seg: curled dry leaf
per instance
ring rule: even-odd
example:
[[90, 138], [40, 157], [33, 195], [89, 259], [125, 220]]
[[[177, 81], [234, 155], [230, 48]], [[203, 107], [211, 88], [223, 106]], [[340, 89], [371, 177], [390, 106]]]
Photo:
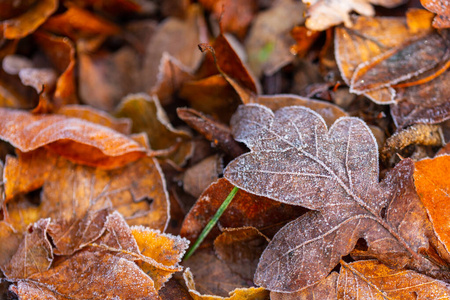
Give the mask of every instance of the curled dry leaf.
[[392, 1], [386, 0], [365, 0], [361, 1], [355, 0], [347, 0], [343, 1], [335, 0], [328, 1], [308, 0], [303, 0], [308, 6], [306, 25], [309, 29], [321, 31], [338, 24], [344, 22], [346, 27], [352, 27], [352, 23], [350, 15], [350, 12], [355, 11], [362, 15], [369, 16], [373, 16], [375, 13], [374, 9], [371, 4], [384, 6], [390, 8], [401, 5], [407, 1], [403, 0], [396, 0]]
[[252, 281], [259, 259], [263, 251], [267, 246], [270, 240], [254, 227], [242, 227], [238, 228], [225, 228], [221, 234], [215, 239], [214, 244], [215, 251], [218, 257], [227, 264], [230, 269], [235, 273], [240, 275], [243, 278]]
[[246, 288], [239, 288], [232, 290], [234, 291], [229, 292], [229, 296], [220, 296], [208, 294], [202, 294], [196, 290], [194, 279], [192, 273], [188, 267], [183, 274], [184, 279], [187, 286], [189, 290], [191, 297], [195, 300], [237, 300], [241, 299], [256, 300], [262, 300], [269, 299], [269, 292], [261, 287], [259, 288], [254, 287]]
[[25, 12], [20, 15], [16, 17], [0, 21], [0, 28], [1, 36], [6, 39], [19, 39], [24, 37], [36, 30], [58, 7], [58, 0], [44, 0], [42, 1], [35, 1]]
[[[373, 255], [397, 268], [407, 265], [428, 272], [438, 271], [439, 267], [418, 252], [430, 247], [430, 224], [414, 190], [412, 175], [414, 166], [411, 160], [404, 160], [394, 169], [382, 184], [378, 184], [378, 154], [376, 142], [369, 128], [359, 119], [345, 117], [338, 119], [328, 131], [323, 119], [316, 113], [306, 108], [293, 106], [280, 109], [274, 114], [266, 107], [253, 104], [240, 107], [232, 120], [232, 129], [236, 139], [246, 143], [252, 152], [243, 155], [231, 162], [227, 167], [224, 174], [227, 179], [240, 188], [262, 196], [270, 197], [284, 203], [303, 206], [315, 210], [307, 213], [287, 225], [277, 233], [262, 255], [255, 277], [255, 283], [277, 292], [293, 292], [316, 283], [324, 277], [336, 266], [340, 258], [351, 251], [359, 238], [365, 238]], [[386, 217], [382, 218], [381, 211], [386, 208]]]
[[450, 285], [438, 280], [410, 270], [395, 270], [391, 269], [379, 262], [372, 260], [368, 261], [359, 261], [347, 264], [343, 262], [339, 276], [337, 290], [337, 297], [344, 300], [355, 299], [403, 299], [407, 300], [420, 299], [448, 299], [450, 296]]
[[416, 162], [414, 176], [416, 188], [421, 200], [427, 211], [435, 232], [439, 239], [445, 246], [447, 250], [450, 250], [450, 242], [449, 227], [450, 221], [448, 212], [449, 208], [450, 180], [449, 176], [450, 172], [450, 156], [446, 155], [442, 155], [431, 159], [426, 159]]
[[161, 150], [165, 150], [169, 153], [161, 158], [169, 159], [178, 165], [183, 165], [186, 161], [192, 155], [193, 147], [191, 140], [191, 135], [187, 132], [182, 130], [178, 130], [172, 127], [165, 112], [156, 96], [151, 97], [146, 94], [134, 94], [126, 97], [119, 105], [116, 111], [116, 116], [129, 118], [133, 121], [132, 130], [133, 133], [143, 132], [147, 133], [152, 149]]
[[336, 288], [339, 275], [340, 274], [333, 272], [315, 285], [306, 288], [294, 293], [284, 293], [270, 292], [270, 300], [314, 300], [318, 299], [325, 300], [337, 300]]
[[107, 169], [111, 169], [119, 167], [136, 160], [146, 155], [147, 150], [136, 142], [122, 134], [103, 126], [76, 118], [70, 118], [60, 115], [33, 115], [23, 111], [10, 109], [0, 108], [0, 113], [2, 117], [0, 121], [0, 138], [10, 143], [23, 152], [28, 152], [44, 146], [50, 150], [75, 162]]
[[205, 115], [191, 108], [177, 108], [177, 113], [178, 117], [187, 123], [192, 128], [201, 134], [209, 141], [233, 158], [238, 156], [246, 152], [243, 146], [235, 141], [232, 136], [229, 127], [216, 121], [212, 118]]

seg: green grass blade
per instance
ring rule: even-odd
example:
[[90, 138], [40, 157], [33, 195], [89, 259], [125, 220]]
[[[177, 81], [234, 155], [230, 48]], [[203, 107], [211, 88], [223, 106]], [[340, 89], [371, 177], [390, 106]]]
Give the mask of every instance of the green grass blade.
[[188, 251], [185, 256], [183, 260], [187, 260], [196, 250], [206, 237], [214, 226], [215, 226], [218, 220], [231, 202], [234, 197], [240, 188], [235, 187], [234, 186], [232, 190], [229, 194], [225, 200], [221, 205], [213, 217], [208, 223], [205, 227], [200, 235], [193, 245]]

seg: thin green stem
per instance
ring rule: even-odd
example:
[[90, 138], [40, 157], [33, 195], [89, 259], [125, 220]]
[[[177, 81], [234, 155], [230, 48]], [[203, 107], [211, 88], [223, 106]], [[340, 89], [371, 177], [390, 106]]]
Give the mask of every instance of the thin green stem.
[[193, 245], [188, 251], [184, 257], [184, 261], [188, 259], [196, 250], [206, 237], [214, 226], [215, 226], [218, 220], [231, 202], [238, 191], [240, 189], [237, 187], [233, 187], [233, 188], [225, 200], [221, 205], [213, 217], [205, 227], [200, 235]]

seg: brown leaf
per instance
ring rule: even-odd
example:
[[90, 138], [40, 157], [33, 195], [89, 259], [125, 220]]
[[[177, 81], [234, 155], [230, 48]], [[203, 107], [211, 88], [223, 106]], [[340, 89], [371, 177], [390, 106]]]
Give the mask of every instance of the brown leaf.
[[214, 244], [215, 251], [218, 257], [227, 264], [230, 269], [235, 273], [240, 275], [243, 278], [252, 281], [260, 257], [263, 251], [267, 246], [270, 240], [255, 228], [253, 227], [241, 227], [239, 228], [225, 228], [222, 233], [215, 239]]
[[[145, 94], [134, 94], [126, 97], [119, 105], [116, 111], [115, 115], [119, 117], [125, 117], [129, 118], [133, 121], [132, 132], [146, 132], [152, 149], [161, 150], [167, 149], [169, 152], [164, 158], [168, 158], [178, 165], [183, 165], [192, 154], [193, 148], [191, 141], [191, 135], [185, 131], [176, 129], [171, 125], [165, 112], [156, 96], [150, 97]], [[175, 148], [171, 152], [171, 148]]]
[[34, 31], [56, 10], [58, 5], [58, 1], [54, 0], [35, 1], [24, 13], [16, 17], [7, 19], [0, 22], [0, 31], [2, 34], [0, 35], [6, 39], [19, 39], [24, 37]]
[[216, 121], [212, 118], [205, 115], [193, 109], [189, 108], [177, 108], [177, 114], [179, 118], [186, 122], [189, 126], [197, 131], [204, 136], [207, 140], [211, 142], [225, 152], [225, 153], [234, 158], [246, 152], [243, 146], [236, 142], [232, 137], [230, 129], [226, 126]]
[[201, 195], [204, 190], [212, 183], [218, 179], [219, 175], [223, 172], [222, 159], [219, 155], [214, 155], [205, 158], [201, 161], [193, 166], [189, 168], [184, 172], [183, 179], [183, 187], [184, 191], [197, 198]]
[[56, 68], [59, 72], [59, 76], [56, 83], [56, 87], [53, 98], [53, 102], [56, 107], [60, 107], [66, 104], [73, 104], [78, 102], [76, 91], [77, 90], [75, 80], [75, 48], [73, 44], [69, 39], [51, 34], [39, 29], [33, 36], [36, 41], [45, 52]]
[[170, 300], [174, 299], [185, 300], [192, 300], [192, 298], [189, 294], [187, 288], [180, 284], [177, 280], [173, 279], [171, 279], [166, 283], [164, 287], [159, 290], [158, 293], [162, 300]]
[[158, 81], [157, 76], [161, 60], [164, 52], [168, 53], [183, 65], [190, 69], [195, 69], [199, 64], [202, 56], [197, 47], [198, 43], [204, 42], [206, 37], [202, 35], [206, 27], [199, 5], [191, 4], [184, 19], [179, 19], [174, 17], [166, 18], [164, 22], [160, 23], [152, 37], [145, 51], [145, 56], [141, 76], [146, 79], [143, 83], [146, 88], [152, 88]]
[[435, 157], [434, 159], [426, 159], [416, 162], [414, 175], [415, 185], [421, 201], [425, 207], [429, 217], [433, 225], [434, 230], [439, 239], [445, 246], [448, 252], [450, 249], [450, 237], [448, 229], [449, 219], [449, 215], [447, 212], [449, 208], [448, 201], [449, 203], [450, 186], [449, 184], [450, 160], [448, 155]]
[[290, 51], [290, 46], [296, 43], [290, 34], [290, 30], [296, 25], [302, 23], [305, 5], [297, 1], [286, 0], [276, 2], [270, 9], [260, 13], [256, 16], [245, 43], [246, 50], [249, 57], [249, 65], [256, 76], [264, 75], [268, 76], [272, 75], [286, 65], [294, 61], [295, 57]]
[[47, 236], [47, 232], [50, 221], [50, 219], [42, 219], [37, 222], [28, 228], [28, 232], [25, 234], [24, 238], [17, 251], [6, 265], [2, 266], [2, 270], [6, 277], [11, 280], [15, 280], [28, 278], [34, 274], [42, 273], [48, 270], [53, 260], [53, 253], [51, 244]]
[[[119, 169], [107, 171], [76, 165], [62, 159], [58, 160], [54, 171], [50, 174], [43, 187], [41, 208], [45, 217], [50, 217], [55, 220], [59, 220], [62, 227], [67, 228], [63, 232], [67, 230], [79, 219], [83, 218], [88, 210], [94, 211], [106, 208], [114, 208], [122, 214], [130, 225], [141, 225], [150, 227], [155, 229], [164, 230], [167, 225], [169, 215], [168, 208], [168, 198], [165, 185], [160, 168], [155, 159], [145, 158]], [[74, 197], [78, 200], [73, 201]]]
[[220, 20], [220, 24], [222, 32], [230, 32], [236, 34], [237, 37], [244, 38], [247, 31], [247, 29], [251, 22], [257, 9], [257, 1], [251, 0], [252, 1], [208, 0], [201, 0], [200, 2], [205, 8], [213, 13], [216, 19]]
[[[264, 197], [257, 196], [249, 193], [243, 190], [239, 190], [232, 201], [219, 220], [221, 226], [229, 228], [234, 228], [248, 226], [253, 226], [262, 231], [267, 235], [272, 236], [281, 226], [305, 212], [304, 208], [283, 204]], [[215, 213], [232, 189], [233, 185], [223, 178], [221, 178], [206, 189], [186, 216], [181, 229], [180, 235], [194, 241]], [[219, 233], [213, 231], [208, 237], [215, 238]]]
[[84, 250], [78, 252], [59, 263], [46, 272], [37, 273], [24, 280], [20, 280], [14, 290], [21, 299], [32, 299], [33, 296], [46, 297], [49, 299], [65, 299], [69, 298], [86, 299], [111, 299], [115, 297], [122, 299], [159, 299], [151, 279], [133, 262], [115, 255], [104, 252], [95, 252]]
[[[378, 185], [378, 153], [375, 139], [370, 130], [360, 119], [341, 117], [328, 131], [324, 121], [317, 113], [302, 107], [288, 107], [280, 109], [274, 114], [268, 109], [259, 105], [240, 106], [232, 121], [232, 129], [236, 139], [245, 143], [252, 151], [232, 161], [225, 170], [224, 176], [238, 187], [263, 196], [267, 196], [288, 204], [300, 205], [317, 211], [310, 212], [290, 223], [277, 233], [263, 254], [255, 276], [255, 282], [273, 291], [293, 292], [316, 283], [329, 273], [342, 257], [352, 250], [358, 238], [364, 237], [377, 256], [400, 268], [407, 264], [423, 271], [436, 271], [438, 267], [417, 252], [421, 249], [427, 249], [429, 245], [428, 234], [429, 224], [417, 197], [410, 197], [415, 193], [412, 179], [413, 163], [409, 160], [404, 160], [397, 167], [387, 182]], [[382, 208], [388, 205], [385, 220], [381, 215]], [[394, 191], [400, 188], [405, 189], [397, 195]], [[408, 207], [407, 214], [402, 211]], [[394, 253], [398, 260], [393, 260]]]
[[0, 108], [0, 113], [3, 117], [0, 121], [0, 138], [7, 141], [23, 152], [28, 152], [44, 146], [56, 153], [73, 161], [88, 165], [101, 167], [107, 169], [111, 169], [119, 167], [143, 157], [146, 153], [146, 149], [131, 139], [106, 127], [76, 118], [69, 118], [59, 115], [33, 115], [23, 111]]
[[434, 19], [433, 22], [433, 27], [438, 28], [449, 28], [450, 26], [450, 6], [447, 2], [443, 1], [439, 1], [421, 0], [421, 4], [428, 10], [437, 14]]
[[318, 299], [325, 300], [333, 300], [337, 299], [336, 289], [337, 281], [339, 274], [333, 271], [330, 275], [325, 278], [315, 285], [306, 288], [294, 293], [283, 293], [271, 292], [270, 295], [271, 300], [296, 300], [294, 299], [303, 300], [314, 300]]
[[[183, 272], [183, 277], [188, 288], [192, 298], [196, 300], [237, 300], [241, 299], [260, 300], [269, 299], [269, 292], [263, 288], [249, 287], [251, 288], [242, 287], [231, 290], [228, 294], [229, 296], [222, 290], [219, 289], [225, 287], [228, 289], [233, 286], [233, 282], [226, 282], [226, 280], [230, 280], [229, 275], [223, 271], [222, 280], [217, 282], [217, 288], [210, 290], [205, 290], [203, 285], [201, 288], [197, 289], [194, 281], [194, 277], [189, 267]], [[204, 275], [203, 272], [207, 270], [211, 272], [213, 269], [212, 267], [213, 261], [207, 261], [208, 267], [203, 270], [200, 276], [196, 271], [197, 285], [200, 285]], [[210, 285], [214, 284], [214, 281], [218, 279], [215, 273], [210, 273], [209, 281], [212, 281]], [[202, 257], [206, 258], [204, 255]]]
[[416, 272], [408, 270], [393, 270], [378, 262], [372, 260], [370, 261], [360, 261], [342, 265], [339, 276], [337, 289], [338, 299], [410, 299], [445, 299], [450, 297], [450, 286], [443, 282]]

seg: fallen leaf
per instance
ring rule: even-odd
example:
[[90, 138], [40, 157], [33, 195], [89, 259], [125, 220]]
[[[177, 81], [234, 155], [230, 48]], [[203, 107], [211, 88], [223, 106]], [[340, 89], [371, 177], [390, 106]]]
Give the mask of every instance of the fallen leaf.
[[450, 242], [449, 227], [450, 221], [446, 212], [448, 209], [448, 202], [450, 191], [449, 181], [450, 161], [450, 156], [446, 155], [442, 155], [431, 159], [424, 159], [415, 163], [415, 168], [414, 177], [416, 189], [421, 201], [425, 207], [434, 229], [439, 239], [445, 246], [448, 251], [450, 248]]
[[273, 300], [296, 300], [294, 299], [303, 300], [314, 300], [318, 299], [325, 300], [333, 300], [337, 299], [336, 288], [338, 278], [339, 274], [333, 271], [332, 273], [315, 285], [306, 288], [294, 293], [283, 293], [271, 292], [269, 297]]
[[371, 260], [369, 261], [361, 261], [343, 264], [340, 272], [337, 287], [337, 295], [338, 299], [403, 299], [447, 299], [450, 295], [450, 286], [446, 283], [415, 272], [410, 270], [394, 270], [389, 268], [377, 261]]
[[[272, 200], [268, 198], [254, 195], [243, 190], [239, 190], [219, 220], [219, 224], [223, 227], [228, 228], [235, 228], [249, 226], [255, 227], [266, 235], [271, 236], [282, 226], [287, 222], [297, 217], [307, 210], [300, 207], [283, 204]], [[186, 216], [183, 222], [180, 235], [194, 241], [215, 213], [232, 189], [233, 185], [225, 179], [221, 178], [204, 191], [195, 204]], [[214, 238], [219, 234], [214, 231], [207, 237]]]
[[341, 1], [333, 0], [325, 2], [316, 0], [303, 0], [304, 3], [308, 5], [306, 25], [309, 29], [321, 31], [338, 24], [344, 22], [346, 27], [352, 27], [353, 24], [350, 16], [350, 12], [355, 11], [361, 15], [370, 16], [374, 16], [375, 11], [371, 4], [379, 5], [391, 8], [398, 6], [406, 2], [405, 0], [396, 0], [392, 1], [384, 0], [369, 0], [359, 1], [351, 0]]
[[[378, 154], [376, 142], [369, 128], [360, 119], [344, 117], [337, 120], [328, 132], [324, 121], [318, 114], [306, 108], [293, 106], [280, 109], [274, 114], [264, 106], [252, 104], [240, 107], [231, 122], [233, 133], [238, 141], [245, 142], [252, 151], [232, 161], [225, 170], [224, 176], [239, 188], [289, 204], [300, 205], [313, 210], [287, 225], [277, 233], [262, 255], [255, 277], [255, 283], [277, 292], [293, 292], [316, 283], [324, 277], [336, 266], [340, 258], [351, 251], [360, 237], [364, 237], [373, 253], [379, 258], [399, 268], [409, 265], [424, 271], [437, 270], [437, 266], [419, 253], [419, 249], [427, 249], [429, 245], [429, 224], [417, 197], [411, 197], [414, 193], [412, 178], [413, 163], [409, 160], [402, 161], [386, 182], [378, 185]], [[386, 210], [386, 219], [380, 216], [383, 206]], [[395, 192], [400, 186], [403, 190], [400, 197]], [[408, 213], [404, 214], [402, 207], [408, 207]]]
[[185, 300], [192, 300], [192, 298], [189, 293], [187, 289], [187, 288], [180, 284], [177, 280], [173, 279], [170, 279], [164, 286], [164, 287], [159, 290], [158, 293], [162, 300], [170, 300], [174, 299]]
[[249, 288], [237, 288], [229, 292], [229, 297], [223, 296], [219, 296], [212, 294], [202, 294], [196, 289], [194, 279], [192, 273], [188, 267], [183, 274], [184, 279], [187, 286], [189, 290], [190, 296], [195, 300], [236, 300], [240, 299], [257, 300], [263, 300], [269, 298], [269, 292], [262, 288], [251, 287]]
[[214, 240], [214, 247], [216, 254], [234, 273], [238, 274], [243, 278], [252, 281], [260, 257], [270, 240], [255, 228], [253, 227], [242, 227], [238, 228], [225, 228], [221, 234]]
[[[133, 121], [132, 132], [146, 132], [148, 136], [150, 144], [153, 149], [159, 150], [168, 149], [170, 153], [164, 157], [171, 160], [178, 165], [183, 165], [192, 154], [193, 148], [191, 141], [191, 135], [185, 131], [176, 129], [171, 125], [165, 112], [156, 96], [150, 97], [145, 94], [132, 94], [123, 99], [117, 108], [115, 115], [119, 117], [128, 117]], [[176, 148], [171, 151], [169, 150], [174, 147]]]
[[[114, 208], [122, 214], [130, 225], [141, 225], [161, 230], [166, 228], [169, 216], [168, 207], [168, 197], [163, 177], [159, 166], [154, 158], [144, 158], [122, 168], [108, 171], [73, 164], [63, 159], [58, 160], [54, 171], [50, 174], [43, 187], [42, 193], [41, 208], [45, 217], [50, 217], [55, 220], [59, 220], [62, 227], [67, 229], [61, 230], [62, 234], [78, 220], [84, 217], [87, 211], [94, 211], [106, 208]], [[75, 196], [78, 201], [73, 201]]]
[[48, 238], [47, 232], [50, 221], [50, 219], [42, 219], [37, 222], [28, 228], [28, 231], [25, 235], [16, 253], [12, 256], [10, 261], [5, 265], [0, 266], [6, 277], [10, 280], [15, 280], [28, 278], [34, 274], [42, 273], [48, 270], [53, 260], [53, 254], [52, 247]]
[[193, 109], [189, 108], [177, 108], [177, 114], [179, 118], [186, 122], [189, 126], [197, 131], [204, 136], [207, 140], [211, 142], [222, 150], [227, 154], [234, 158], [246, 152], [243, 146], [236, 142], [233, 138], [230, 130], [227, 126], [216, 121], [212, 118], [205, 115]]
[[263, 74], [267, 76], [272, 75], [286, 65], [294, 61], [295, 57], [290, 51], [291, 45], [295, 44], [295, 40], [291, 37], [290, 32], [295, 25], [301, 24], [304, 18], [302, 17], [305, 9], [305, 5], [298, 1], [286, 0], [276, 2], [269, 10], [260, 13], [256, 16], [245, 43], [246, 50], [249, 57], [249, 65], [251, 69], [258, 77]]
[[437, 14], [434, 19], [433, 22], [433, 27], [438, 28], [449, 28], [450, 26], [450, 6], [447, 2], [443, 1], [439, 1], [421, 0], [421, 4], [428, 10]]
[[18, 16], [4, 20], [0, 21], [0, 32], [2, 32], [1, 36], [7, 39], [19, 39], [24, 37], [36, 30], [58, 7], [58, 0], [44, 0], [34, 2], [25, 12]]
[[33, 36], [36, 41], [45, 52], [55, 66], [59, 73], [59, 76], [56, 83], [56, 87], [52, 101], [57, 108], [67, 104], [73, 104], [78, 102], [76, 93], [75, 70], [75, 48], [72, 42], [66, 38], [53, 35], [42, 30], [38, 30]]
[[217, 20], [220, 20], [220, 25], [223, 32], [228, 32], [236, 34], [237, 37], [244, 38], [248, 28], [257, 10], [257, 1], [252, 0], [248, 1], [242, 1], [218, 0], [201, 0], [200, 3], [208, 10], [212, 12]]
[[119, 297], [121, 299], [133, 298], [134, 299], [157, 299], [158, 295], [154, 288], [153, 281], [133, 262], [119, 256], [104, 252], [84, 250], [78, 252], [64, 260], [47, 271], [41, 273], [37, 273], [25, 279], [17, 281], [17, 285], [11, 289], [22, 299], [33, 299], [33, 297], [52, 299], [74, 298], [83, 299], [87, 298], [92, 299], [110, 299]]
[[[144, 261], [138, 263], [138, 264], [144, 272], [152, 278], [155, 283], [155, 288], [159, 291], [166, 281], [170, 279], [175, 271], [180, 271], [181, 269], [178, 265], [189, 245], [189, 241], [178, 236], [176, 236], [141, 226], [134, 226], [130, 228], [133, 235], [139, 248], [141, 254], [154, 260], [159, 265], [149, 264]], [[174, 269], [168, 271], [167, 268], [158, 268], [160, 264], [165, 266], [164, 267], [170, 266]]]
[[158, 27], [152, 37], [145, 51], [143, 66], [141, 76], [145, 79], [143, 83], [147, 88], [155, 86], [158, 80], [157, 78], [160, 62], [164, 52], [166, 52], [175, 58], [185, 66], [190, 69], [194, 69], [199, 65], [201, 58], [201, 53], [198, 51], [197, 44], [205, 41], [203, 34], [206, 25], [199, 5], [191, 4], [184, 19], [180, 19], [175, 17], [166, 18]]
[[222, 158], [217, 155], [207, 157], [200, 162], [186, 170], [183, 176], [183, 187], [184, 191], [197, 198], [201, 195], [201, 194], [212, 182], [216, 181], [223, 170], [222, 162]]
[[0, 138], [10, 143], [23, 152], [28, 152], [44, 146], [50, 150], [73, 161], [93, 166], [98, 166], [107, 169], [111, 169], [119, 167], [145, 156], [147, 150], [136, 142], [129, 138], [106, 127], [102, 126], [76, 118], [70, 118], [60, 115], [33, 115], [23, 111], [0, 108], [0, 113], [3, 117], [0, 121]]

